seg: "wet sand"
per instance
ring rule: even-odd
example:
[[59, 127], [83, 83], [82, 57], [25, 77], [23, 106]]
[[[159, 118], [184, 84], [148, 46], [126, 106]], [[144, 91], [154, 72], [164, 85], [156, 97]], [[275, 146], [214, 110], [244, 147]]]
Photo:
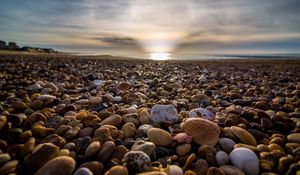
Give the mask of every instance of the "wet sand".
[[121, 174], [169, 174], [173, 175], [214, 174], [296, 174], [300, 172], [300, 60], [269, 60], [265, 59], [245, 60], [167, 61], [154, 61], [104, 56], [100, 57], [74, 56], [63, 54], [39, 54], [1, 53], [0, 58], [0, 174]]

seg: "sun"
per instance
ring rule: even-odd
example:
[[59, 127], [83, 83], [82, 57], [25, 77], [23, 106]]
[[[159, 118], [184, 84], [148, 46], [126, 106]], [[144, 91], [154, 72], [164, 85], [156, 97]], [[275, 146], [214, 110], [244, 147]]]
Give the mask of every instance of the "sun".
[[153, 60], [157, 60], [162, 61], [163, 60], [167, 60], [171, 58], [170, 55], [170, 53], [156, 52], [155, 53], [151, 53], [150, 55], [150, 59]]

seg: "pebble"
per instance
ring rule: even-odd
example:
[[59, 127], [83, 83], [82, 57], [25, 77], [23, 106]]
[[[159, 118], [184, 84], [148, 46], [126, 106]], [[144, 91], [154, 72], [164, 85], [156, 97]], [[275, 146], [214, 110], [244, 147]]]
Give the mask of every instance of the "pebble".
[[219, 167], [224, 171], [226, 175], [245, 175], [245, 174], [242, 170], [235, 166], [229, 165], [223, 165]]
[[136, 141], [133, 146], [132, 145], [131, 151], [141, 151], [145, 153], [149, 156], [151, 157], [156, 156], [155, 149], [156, 147], [154, 143], [145, 141], [143, 140], [138, 140], [140, 141]]
[[148, 130], [147, 135], [147, 136], [150, 140], [152, 142], [156, 145], [161, 146], [166, 146], [172, 143], [173, 140], [171, 134], [168, 132], [162, 129], [156, 128], [152, 128]]
[[136, 128], [134, 124], [132, 123], [127, 123], [123, 125], [121, 129], [121, 130], [123, 133], [124, 138], [130, 138], [135, 136]]
[[102, 121], [101, 122], [100, 124], [103, 125], [110, 125], [118, 127], [122, 122], [122, 117], [120, 115], [114, 114], [108, 117]]
[[175, 150], [177, 155], [179, 156], [183, 156], [188, 154], [191, 150], [191, 145], [187, 143], [182, 143], [184, 144], [179, 144], [176, 148]]
[[211, 121], [200, 118], [191, 118], [189, 119], [188, 119], [184, 122], [182, 127], [186, 134], [192, 137], [194, 142], [200, 145], [206, 144], [214, 146], [216, 145], [219, 139], [220, 130], [218, 125], [215, 123]]
[[100, 142], [98, 141], [94, 141], [90, 143], [86, 149], [85, 154], [86, 157], [90, 157], [98, 153], [100, 149]]
[[300, 143], [300, 133], [291, 133], [293, 134], [289, 134], [287, 137], [288, 142], [293, 142]]
[[226, 152], [229, 153], [234, 149], [234, 145], [237, 144], [232, 140], [228, 138], [221, 138], [219, 139], [219, 143], [220, 147]]
[[50, 95], [39, 95], [37, 98], [38, 100], [45, 101], [53, 99], [56, 99], [56, 96]]
[[160, 105], [156, 104], [151, 108], [150, 117], [152, 122], [155, 123], [165, 122], [169, 122], [173, 123], [178, 121], [178, 113], [176, 107], [172, 105]]
[[77, 169], [73, 175], [93, 175], [93, 173], [87, 168], [82, 167], [82, 168]]
[[127, 168], [123, 166], [118, 165], [116, 166], [115, 166], [108, 170], [104, 175], [128, 175], [128, 170]]
[[113, 152], [115, 148], [115, 146], [114, 142], [110, 141], [106, 141], [108, 142], [105, 142], [102, 144], [97, 157], [97, 160], [103, 163], [107, 162]]
[[17, 166], [19, 163], [19, 161], [17, 160], [12, 160], [7, 162], [2, 166], [1, 166], [0, 170], [0, 174], [9, 174], [15, 172], [17, 168]]
[[242, 128], [235, 126], [231, 126], [231, 128], [232, 132], [236, 135], [235, 136], [239, 138], [243, 143], [255, 146], [257, 145], [257, 141], [256, 140], [253, 136], [252, 134], [251, 134], [246, 130]]
[[0, 154], [0, 168], [1, 166], [2, 165], [11, 159], [10, 155], [7, 153], [3, 153], [5, 154]]
[[210, 102], [210, 98], [204, 94], [200, 93], [195, 95], [194, 94], [191, 98], [191, 101], [194, 103], [199, 103], [201, 105], [208, 106]]
[[225, 165], [229, 163], [229, 156], [226, 152], [222, 151], [218, 151], [216, 154], [215, 158], [216, 162], [219, 166]]
[[34, 148], [32, 154], [25, 158], [24, 163], [27, 168], [33, 172], [38, 169], [48, 161], [54, 158], [57, 154], [59, 150], [59, 147], [51, 143], [42, 143], [44, 144], [40, 144]]
[[233, 165], [239, 168], [247, 174], [252, 175], [258, 175], [259, 173], [259, 160], [255, 153], [249, 149], [245, 148], [235, 148], [229, 155], [230, 159]]
[[82, 166], [79, 167], [84, 167], [89, 169], [93, 174], [94, 175], [101, 175], [104, 168], [103, 164], [101, 162], [95, 161], [91, 161], [93, 162], [86, 162], [80, 165]]
[[75, 168], [76, 163], [75, 160], [70, 157], [66, 156], [59, 156], [49, 161], [40, 168], [35, 174], [36, 175], [59, 175], [57, 174], [71, 175]]
[[135, 173], [149, 171], [151, 167], [151, 161], [149, 156], [145, 153], [141, 151], [130, 151], [124, 155], [124, 160], [123, 158], [124, 166], [126, 166], [128, 168], [129, 172]]

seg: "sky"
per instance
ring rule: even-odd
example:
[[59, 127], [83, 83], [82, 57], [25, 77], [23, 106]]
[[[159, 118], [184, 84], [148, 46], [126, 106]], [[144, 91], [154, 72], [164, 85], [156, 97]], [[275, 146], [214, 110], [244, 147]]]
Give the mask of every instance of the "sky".
[[228, 54], [248, 55], [261, 54], [287, 54], [300, 52], [300, 0], [221, 0], [216, 1], [208, 0], [63, 0], [0, 0], [0, 40], [17, 42], [21, 46], [29, 46], [50, 47], [60, 51], [91, 54], [105, 54], [127, 56], [146, 57], [150, 54], [157, 53], [167, 53], [176, 57], [215, 54], [219, 55]]

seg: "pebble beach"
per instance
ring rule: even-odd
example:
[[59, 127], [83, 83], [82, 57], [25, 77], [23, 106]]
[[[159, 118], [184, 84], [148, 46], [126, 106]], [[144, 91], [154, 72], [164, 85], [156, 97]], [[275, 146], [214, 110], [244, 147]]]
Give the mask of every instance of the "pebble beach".
[[300, 174], [300, 60], [227, 60], [205, 61], [165, 61], [116, 59], [50, 54], [0, 54], [0, 174], [71, 175], [129, 175], [134, 174], [147, 175], [267, 175], [284, 174], [289, 175]]

